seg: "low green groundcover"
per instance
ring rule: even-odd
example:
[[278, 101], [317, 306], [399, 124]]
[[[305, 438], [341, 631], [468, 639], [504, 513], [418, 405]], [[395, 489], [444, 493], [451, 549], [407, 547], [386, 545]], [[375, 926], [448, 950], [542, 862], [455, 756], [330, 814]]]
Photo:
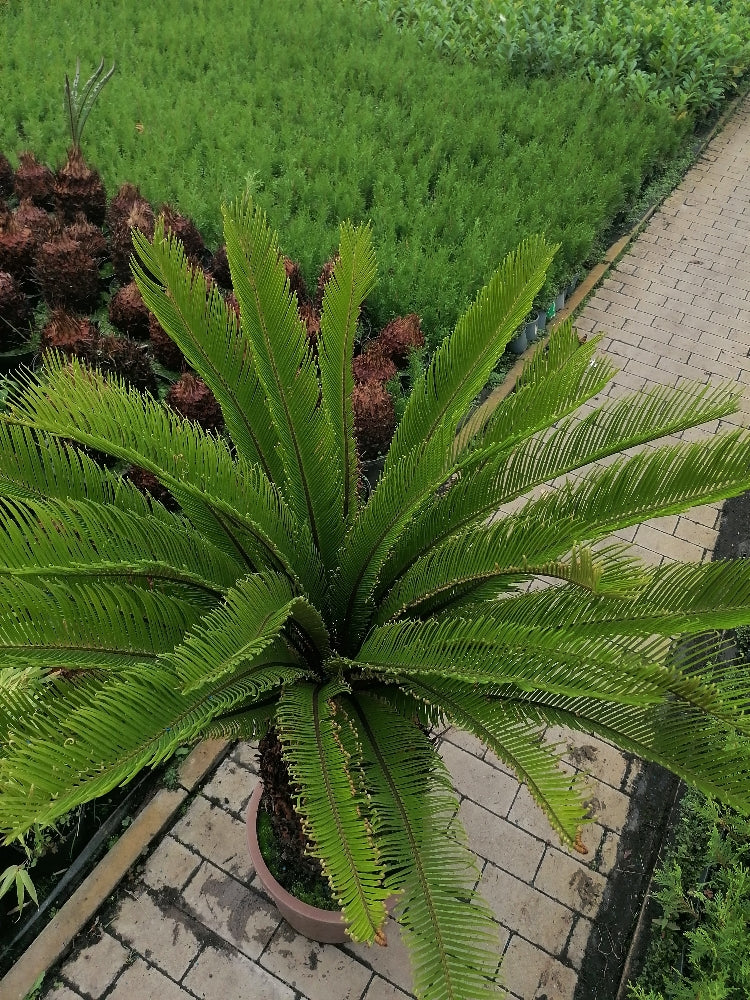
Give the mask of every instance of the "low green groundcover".
[[310, 281], [337, 246], [340, 220], [372, 221], [380, 266], [378, 287], [367, 305], [381, 327], [406, 304], [421, 315], [430, 348], [442, 339], [505, 254], [530, 233], [541, 232], [562, 246], [548, 276], [549, 294], [564, 286], [657, 166], [671, 157], [688, 125], [665, 109], [600, 91], [594, 84], [567, 76], [530, 80], [486, 66], [449, 62], [385, 22], [378, 13], [341, 0], [291, 0], [201, 3], [166, 0], [150, 8], [133, 0], [103, 0], [97, 3], [28, 1], [0, 6], [0, 88], [3, 94], [0, 148], [14, 163], [23, 148], [56, 166], [63, 162], [67, 142], [62, 87], [78, 56], [84, 81], [103, 58], [118, 67], [92, 114], [82, 142], [87, 161], [101, 170], [110, 194], [123, 180], [137, 183], [152, 202], [173, 201], [195, 220], [212, 246], [220, 237], [219, 203], [236, 197], [238, 182], [250, 188]]
[[[695, 791], [689, 791], [682, 801], [677, 826], [663, 864], [654, 876], [660, 911], [654, 921], [644, 970], [637, 984], [629, 985], [630, 1000], [746, 1000], [750, 995], [750, 821], [730, 808], [717, 804]], [[750, 670], [750, 628], [737, 629], [735, 636], [740, 653], [738, 672]]]

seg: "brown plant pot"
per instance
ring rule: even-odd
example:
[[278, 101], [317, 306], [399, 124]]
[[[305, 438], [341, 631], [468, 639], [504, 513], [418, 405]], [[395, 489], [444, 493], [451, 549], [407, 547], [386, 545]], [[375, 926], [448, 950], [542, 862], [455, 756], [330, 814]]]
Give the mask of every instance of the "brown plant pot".
[[261, 885], [277, 906], [282, 915], [293, 928], [306, 937], [316, 942], [338, 944], [351, 940], [346, 932], [346, 925], [341, 912], [322, 909], [310, 905], [299, 900], [282, 887], [270, 872], [260, 852], [257, 835], [257, 816], [264, 785], [259, 781], [252, 795], [247, 808], [247, 838], [251, 859]]

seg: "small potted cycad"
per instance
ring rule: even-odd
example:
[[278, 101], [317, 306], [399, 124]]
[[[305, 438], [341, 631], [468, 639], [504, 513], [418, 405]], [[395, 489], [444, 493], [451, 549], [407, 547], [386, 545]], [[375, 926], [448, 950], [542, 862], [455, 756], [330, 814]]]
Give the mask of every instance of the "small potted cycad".
[[[377, 277], [370, 230], [342, 225], [339, 255], [324, 294], [316, 356], [312, 354], [273, 236], [262, 213], [247, 199], [224, 210], [227, 255], [242, 320], [186, 261], [181, 246], [158, 225], [152, 241], [136, 236], [135, 279], [146, 303], [221, 404], [226, 436], [206, 431], [148, 397], [79, 363], [53, 356], [13, 384], [0, 425], [0, 830], [9, 839], [56, 818], [204, 737], [256, 738], [273, 726], [294, 787], [294, 806], [355, 941], [380, 941], [389, 897], [412, 955], [417, 996], [476, 1000], [496, 994], [497, 924], [475, 890], [477, 869], [459, 826], [450, 778], [427, 733], [434, 724], [449, 723], [473, 734], [520, 776], [564, 843], [577, 847], [587, 814], [578, 783], [558, 768], [558, 750], [541, 740], [546, 725], [591, 731], [667, 768], [742, 810], [750, 809], [750, 681], [727, 673], [720, 658], [704, 663], [697, 643], [678, 662], [669, 658], [673, 636], [750, 622], [750, 561], [646, 567], [619, 545], [596, 544], [618, 529], [737, 493], [750, 487], [750, 436], [736, 430], [593, 464], [619, 451], [728, 414], [738, 405], [733, 390], [688, 386], [653, 390], [594, 406], [579, 420], [573, 412], [600, 392], [614, 370], [564, 323], [526, 367], [514, 393], [457, 439], [455, 433], [542, 285], [555, 248], [534, 237], [510, 254], [437, 352], [410, 396], [374, 490], [363, 500], [353, 431], [351, 362], [359, 307]], [[180, 507], [170, 511], [89, 457], [100, 452], [152, 474]], [[584, 466], [586, 475], [540, 496], [536, 487]], [[500, 516], [494, 512], [530, 492], [533, 498]], [[531, 591], [524, 585], [538, 576], [555, 585]]]

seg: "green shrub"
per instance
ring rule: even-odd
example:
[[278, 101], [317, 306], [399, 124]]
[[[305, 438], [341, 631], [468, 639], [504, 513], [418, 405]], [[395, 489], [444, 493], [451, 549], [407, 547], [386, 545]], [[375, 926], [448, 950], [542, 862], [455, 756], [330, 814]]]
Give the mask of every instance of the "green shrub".
[[64, 76], [79, 55], [84, 75], [105, 55], [118, 69], [90, 118], [83, 153], [102, 172], [110, 193], [121, 181], [133, 181], [155, 204], [168, 199], [194, 217], [210, 242], [219, 241], [218, 203], [232, 197], [242, 179], [285, 237], [284, 250], [299, 260], [309, 280], [336, 247], [339, 219], [373, 220], [382, 278], [368, 308], [382, 325], [406, 303], [421, 314], [430, 347], [436, 344], [491, 273], [494, 263], [530, 232], [542, 232], [563, 247], [548, 278], [553, 293], [590, 253], [594, 241], [634, 196], [647, 176], [674, 151], [683, 130], [666, 111], [598, 93], [594, 85], [573, 78], [514, 80], [488, 66], [448, 63], [384, 23], [378, 13], [335, 0], [197, 4], [166, 0], [151, 9], [132, 0], [103, 0], [96, 4], [29, 1], [9, 6], [0, 16], [0, 81], [4, 103], [0, 123], [0, 147], [9, 155], [28, 147], [53, 164], [63, 162], [66, 141], [62, 102]]
[[675, 834], [662, 867], [655, 873], [654, 880], [658, 888], [654, 894], [661, 907], [661, 913], [655, 920], [644, 971], [637, 984], [629, 984], [629, 997], [634, 1000], [746, 1000], [750, 993], [750, 821], [729, 808], [717, 804], [692, 790], [683, 799]]
[[399, 27], [413, 30], [424, 43], [453, 58], [461, 56], [535, 73], [573, 69], [601, 85], [610, 93], [627, 94], [667, 106], [679, 113], [703, 114], [720, 104], [750, 66], [750, 3], [746, 0], [587, 0], [571, 5], [552, 0], [468, 0], [459, 4], [446, 0], [358, 0], [365, 5], [376, 6], [380, 13]]

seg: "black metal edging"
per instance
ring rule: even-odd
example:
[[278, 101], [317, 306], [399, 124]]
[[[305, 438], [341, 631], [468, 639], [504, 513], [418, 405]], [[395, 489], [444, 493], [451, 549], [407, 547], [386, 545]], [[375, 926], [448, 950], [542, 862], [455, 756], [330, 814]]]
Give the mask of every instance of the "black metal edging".
[[162, 772], [154, 773], [149, 771], [143, 774], [121, 802], [83, 848], [50, 893], [22, 925], [11, 941], [0, 950], [0, 969], [6, 959], [19, 952], [36, 936], [48, 919], [48, 911], [75, 891], [95, 864], [98, 855], [111, 837], [121, 831], [122, 822], [134, 809], [135, 802], [139, 807], [149, 791], [160, 784]]

